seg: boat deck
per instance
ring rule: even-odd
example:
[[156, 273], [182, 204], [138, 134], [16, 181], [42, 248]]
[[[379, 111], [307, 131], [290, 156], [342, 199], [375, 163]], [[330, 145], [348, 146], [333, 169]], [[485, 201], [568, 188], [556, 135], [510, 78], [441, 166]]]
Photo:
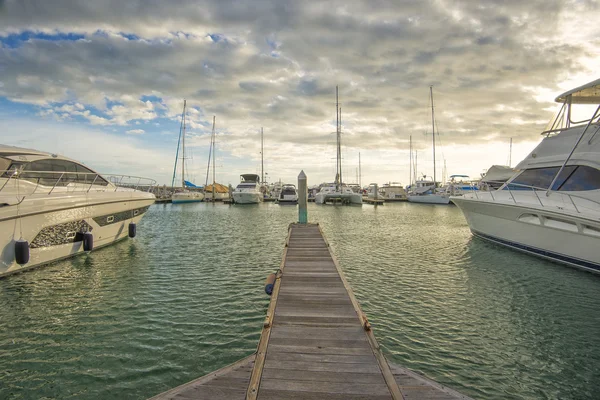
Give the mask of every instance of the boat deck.
[[232, 365], [157, 396], [153, 399], [310, 399], [433, 399], [448, 400], [469, 398], [404, 368], [389, 364], [381, 351], [370, 325], [354, 296], [318, 225], [310, 224], [305, 225], [291, 224], [280, 268], [256, 353]]

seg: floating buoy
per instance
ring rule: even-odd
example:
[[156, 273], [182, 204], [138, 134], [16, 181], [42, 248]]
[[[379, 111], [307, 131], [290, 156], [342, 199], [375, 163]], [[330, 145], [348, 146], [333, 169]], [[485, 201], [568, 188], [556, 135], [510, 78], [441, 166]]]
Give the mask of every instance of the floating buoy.
[[276, 279], [276, 274], [274, 273], [272, 273], [268, 275], [268, 276], [265, 283], [265, 293], [269, 295], [269, 296], [272, 295], [273, 290], [275, 281]]
[[93, 250], [93, 234], [90, 232], [85, 232], [83, 235], [83, 245], [84, 251], [89, 252]]
[[29, 262], [30, 255], [29, 248], [29, 244], [27, 240], [20, 239], [15, 242], [15, 259], [18, 265], [23, 265]]
[[130, 222], [128, 228], [129, 236], [130, 238], [134, 238], [136, 235], [136, 225], [134, 222]]

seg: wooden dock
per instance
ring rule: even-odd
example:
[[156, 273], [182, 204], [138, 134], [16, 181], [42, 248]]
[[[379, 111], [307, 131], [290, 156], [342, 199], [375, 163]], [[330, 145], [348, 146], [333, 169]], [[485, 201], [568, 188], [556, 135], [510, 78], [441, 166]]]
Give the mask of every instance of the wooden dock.
[[364, 198], [363, 197], [363, 202], [367, 204], [376, 205], [384, 205], [385, 200], [383, 199]]
[[318, 225], [312, 224], [291, 224], [282, 260], [256, 353], [234, 364], [152, 398], [153, 400], [176, 399], [292, 399], [296, 400], [315, 399], [383, 399], [427, 399], [448, 400], [469, 398], [404, 368], [389, 364], [380, 349], [373, 332]]

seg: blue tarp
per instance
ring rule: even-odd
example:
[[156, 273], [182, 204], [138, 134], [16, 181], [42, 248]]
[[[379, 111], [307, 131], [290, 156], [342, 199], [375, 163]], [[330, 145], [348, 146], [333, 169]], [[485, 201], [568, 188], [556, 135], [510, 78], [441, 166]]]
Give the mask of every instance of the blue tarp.
[[188, 181], [184, 181], [186, 186], [186, 187], [193, 188], [202, 188], [202, 186], [197, 186], [194, 184]]

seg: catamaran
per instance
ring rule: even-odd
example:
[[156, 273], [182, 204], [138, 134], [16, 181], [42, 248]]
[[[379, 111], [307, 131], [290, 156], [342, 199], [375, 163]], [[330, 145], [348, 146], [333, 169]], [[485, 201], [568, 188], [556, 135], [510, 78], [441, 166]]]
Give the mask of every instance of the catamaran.
[[342, 178], [341, 139], [341, 109], [339, 108], [338, 93], [338, 88], [336, 85], [336, 127], [337, 149], [337, 161], [335, 182], [328, 185], [323, 185], [315, 197], [315, 204], [324, 204], [328, 202], [339, 202], [343, 204], [362, 204], [362, 195], [358, 193], [353, 192], [347, 185], [343, 184]]

